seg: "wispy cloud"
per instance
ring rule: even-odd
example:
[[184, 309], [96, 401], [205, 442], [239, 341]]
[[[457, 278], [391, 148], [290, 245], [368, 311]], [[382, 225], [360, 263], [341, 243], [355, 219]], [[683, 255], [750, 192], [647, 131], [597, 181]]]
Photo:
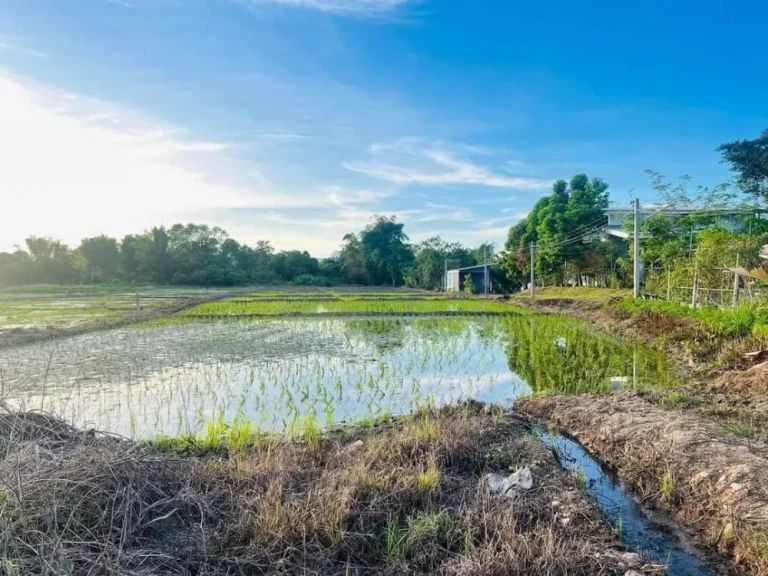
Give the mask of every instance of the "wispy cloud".
[[346, 15], [380, 15], [392, 12], [410, 3], [414, 3], [414, 0], [240, 0], [241, 3], [257, 5], [262, 4], [276, 4], [318, 10], [323, 12]]
[[328, 199], [320, 192], [302, 194], [288, 193], [271, 183], [252, 164], [224, 175], [219, 167], [235, 161], [227, 156], [232, 148], [227, 143], [190, 138], [183, 130], [145, 118], [134, 112], [11, 77], [0, 76], [0, 153], [4, 166], [0, 173], [0, 188], [3, 192], [3, 209], [0, 213], [0, 247], [9, 247], [30, 234], [53, 235], [72, 242], [86, 235], [105, 233], [118, 235], [154, 225], [221, 211], [248, 208], [274, 209], [327, 206]]
[[379, 190], [355, 188], [353, 189], [338, 185], [326, 185], [319, 188], [326, 194], [328, 199], [331, 204], [338, 207], [355, 206], [377, 204], [382, 200], [394, 196], [397, 192], [394, 190]]
[[[522, 189], [545, 189], [551, 185], [551, 181], [535, 178], [507, 176], [497, 172], [490, 167], [482, 165], [468, 153], [471, 148], [451, 146], [440, 142], [427, 142], [422, 139], [400, 139], [391, 144], [376, 144], [369, 147], [371, 159], [367, 161], [348, 162], [344, 165], [349, 170], [389, 181], [398, 184], [443, 185], [476, 185], [490, 187]], [[456, 150], [464, 151], [464, 156], [460, 157]]]

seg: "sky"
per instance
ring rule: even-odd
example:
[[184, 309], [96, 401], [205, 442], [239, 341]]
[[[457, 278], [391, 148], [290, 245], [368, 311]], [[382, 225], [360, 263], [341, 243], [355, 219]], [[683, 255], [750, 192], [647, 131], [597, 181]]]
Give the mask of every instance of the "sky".
[[105, 234], [118, 237], [160, 225], [190, 222], [221, 226], [242, 243], [268, 238], [277, 249], [301, 249], [324, 258], [338, 249], [344, 234], [362, 229], [374, 214], [396, 215], [414, 243], [435, 235], [472, 246], [489, 240], [502, 246], [509, 226], [523, 218], [555, 180], [583, 172], [607, 180], [615, 206], [627, 205], [634, 194], [647, 203], [654, 200], [646, 168], [674, 178], [688, 173], [696, 183], [711, 185], [732, 178], [715, 149], [723, 142], [755, 137], [768, 126], [768, 44], [763, 40], [768, 4], [757, 0], [644, 1], [390, 0], [0, 0], [0, 250], [8, 250], [31, 235], [56, 237], [76, 246], [83, 237]]

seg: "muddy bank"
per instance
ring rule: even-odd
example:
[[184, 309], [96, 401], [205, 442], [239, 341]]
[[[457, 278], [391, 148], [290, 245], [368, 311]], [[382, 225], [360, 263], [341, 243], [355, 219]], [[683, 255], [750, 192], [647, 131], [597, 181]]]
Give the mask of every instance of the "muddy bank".
[[518, 410], [559, 430], [565, 430], [608, 464], [614, 467], [644, 504], [665, 507], [672, 511], [679, 521], [696, 529], [710, 542], [750, 573], [768, 574], [768, 464], [766, 447], [725, 433], [717, 426], [692, 413], [679, 410], [664, 410], [630, 393], [603, 397], [573, 396], [529, 398], [518, 402]]
[[71, 336], [102, 330], [117, 328], [142, 321], [166, 317], [199, 304], [213, 302], [227, 297], [231, 294], [217, 294], [213, 296], [189, 298], [172, 305], [129, 313], [124, 316], [85, 323], [67, 328], [59, 328], [42, 326], [27, 328], [15, 328], [8, 330], [0, 330], [0, 348], [26, 344], [53, 338]]
[[[404, 417], [392, 423], [322, 435], [307, 430], [302, 439], [291, 441], [234, 429], [214, 438], [165, 440], [148, 445], [76, 430], [56, 419], [38, 413], [0, 416], [0, 484], [4, 522], [0, 528], [0, 549], [19, 574], [102, 573], [139, 574], [521, 574], [627, 574], [628, 566], [617, 534], [571, 476], [561, 470], [554, 457], [518, 417], [472, 404]], [[534, 486], [510, 491], [508, 496], [491, 493], [486, 473], [506, 474], [528, 466]], [[635, 555], [632, 564], [644, 574], [660, 573]]]

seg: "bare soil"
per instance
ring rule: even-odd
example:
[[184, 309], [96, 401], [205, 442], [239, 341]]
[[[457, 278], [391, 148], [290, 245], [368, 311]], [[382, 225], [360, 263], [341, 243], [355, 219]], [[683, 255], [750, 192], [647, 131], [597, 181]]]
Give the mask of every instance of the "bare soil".
[[[300, 441], [263, 437], [205, 445], [141, 445], [128, 440], [80, 431], [42, 413], [0, 415], [0, 573], [6, 574], [469, 574], [570, 575], [625, 574], [619, 538], [594, 505], [519, 417], [474, 403], [432, 412], [426, 411], [372, 428], [344, 430]], [[526, 465], [533, 473], [534, 487], [509, 497], [491, 494], [483, 476], [490, 472], [505, 474]], [[659, 573], [658, 567], [647, 565], [636, 568], [646, 574]]]
[[718, 427], [695, 414], [681, 410], [664, 410], [630, 394], [624, 393], [612, 396], [548, 397], [531, 398], [518, 401], [517, 409], [559, 430], [565, 430], [618, 471], [644, 504], [662, 506], [674, 511], [680, 521], [698, 529], [709, 542], [733, 557], [734, 561], [752, 574], [768, 574], [768, 462], [764, 445], [755, 445], [733, 435], [727, 435]]

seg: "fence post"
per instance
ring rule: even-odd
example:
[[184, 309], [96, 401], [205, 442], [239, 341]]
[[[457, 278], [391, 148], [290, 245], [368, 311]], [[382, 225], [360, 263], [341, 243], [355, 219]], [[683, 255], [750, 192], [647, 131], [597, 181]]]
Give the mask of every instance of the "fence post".
[[694, 278], [692, 292], [691, 307], [695, 308], [697, 304], [699, 283], [698, 268], [698, 260], [696, 257], [695, 263]]
[[[740, 286], [740, 277], [738, 273], [734, 271], [734, 277], [733, 296], [732, 307], [734, 308], [738, 307]], [[739, 264], [739, 255], [737, 252], [736, 263], [737, 268]]]
[[534, 262], [534, 257], [535, 251], [534, 244], [535, 243], [531, 242], [530, 247], [530, 295], [531, 299], [535, 299], [535, 290], [534, 285], [535, 281]]

